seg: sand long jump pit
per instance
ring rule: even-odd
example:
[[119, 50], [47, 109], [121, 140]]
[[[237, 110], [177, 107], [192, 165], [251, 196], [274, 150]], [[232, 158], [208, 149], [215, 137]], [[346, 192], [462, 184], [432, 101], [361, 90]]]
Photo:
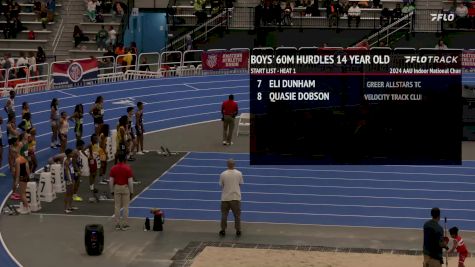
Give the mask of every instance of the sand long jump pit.
[[[242, 244], [207, 242], [203, 242], [199, 245], [195, 244], [190, 245], [181, 252], [177, 253], [182, 259], [176, 262], [175, 266], [206, 267], [413, 267], [417, 267], [422, 266], [423, 257], [420, 251], [377, 250], [373, 249], [340, 249], [323, 247], [305, 246], [284, 246], [253, 244]], [[455, 254], [449, 257], [449, 266], [458, 266], [458, 258]], [[466, 258], [465, 266], [472, 266], [474, 261], [470, 258]]]

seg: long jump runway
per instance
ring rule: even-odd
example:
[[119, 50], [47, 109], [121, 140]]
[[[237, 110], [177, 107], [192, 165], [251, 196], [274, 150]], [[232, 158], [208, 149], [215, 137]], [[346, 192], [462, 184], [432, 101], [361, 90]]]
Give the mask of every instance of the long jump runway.
[[331, 225], [400, 228], [420, 228], [430, 215], [429, 210], [436, 205], [442, 209], [442, 216], [448, 217], [449, 226], [455, 225], [466, 231], [475, 231], [475, 161], [465, 161], [462, 166], [264, 166], [249, 166], [249, 154], [205, 153], [194, 152], [189, 154], [135, 199], [131, 205], [131, 217], [149, 217], [149, 208], [158, 207], [164, 210], [167, 218], [194, 220], [220, 220], [220, 199], [219, 174], [225, 169], [227, 158], [236, 159], [237, 169], [243, 172], [244, 182], [242, 189], [242, 220], [249, 222]]

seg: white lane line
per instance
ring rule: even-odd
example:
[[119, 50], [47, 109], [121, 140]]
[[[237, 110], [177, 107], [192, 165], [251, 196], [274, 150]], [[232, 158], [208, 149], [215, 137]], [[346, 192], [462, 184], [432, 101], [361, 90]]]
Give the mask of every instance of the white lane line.
[[[155, 96], [167, 94], [180, 93], [194, 92], [194, 90], [181, 90], [183, 91], [165, 92], [148, 94], [135, 96], [134, 98], [138, 98], [145, 97]], [[233, 86], [231, 87], [219, 87], [215, 88], [203, 89], [203, 91], [207, 90], [209, 90], [207, 91], [228, 89], [241, 88], [246, 87], [244, 86]], [[195, 97], [190, 97], [192, 98], [184, 98], [174, 99], [161, 102], [176, 102], [190, 99], [194, 99]], [[113, 101], [121, 100], [126, 98], [128, 97], [120, 97], [118, 98], [108, 99], [104, 101], [107, 102], [115, 102]], [[50, 112], [50, 109], [45, 109], [47, 110], [36, 111], [32, 113], [32, 115], [36, 115], [42, 113]], [[66, 106], [60, 106], [60, 109], [63, 110], [69, 108], [74, 108], [76, 104], [72, 105]], [[217, 96], [228, 95], [229, 94], [218, 94], [220, 95], [216, 95], [206, 96], [196, 97], [197, 98], [201, 98]], [[94, 102], [84, 102], [86, 103], [81, 103], [84, 105], [92, 104]], [[237, 95], [246, 94], [248, 93], [240, 93], [238, 94], [234, 94]], [[17, 118], [21, 118], [21, 115], [18, 115]], [[82, 96], [78, 96], [79, 99]], [[30, 105], [33, 103], [29, 103]], [[86, 106], [85, 109], [87, 108]]]
[[[160, 120], [150, 121], [144, 123], [145, 125], [152, 124], [160, 122], [168, 121], [172, 120], [176, 120], [176, 119], [192, 117], [204, 115], [215, 114], [219, 114], [219, 111], [213, 111], [211, 112], [201, 113], [197, 114], [181, 116], [172, 118], [164, 119]], [[245, 111], [246, 111], [250, 109], [251, 108], [243, 108], [240, 110]], [[179, 165], [182, 166], [184, 165]]]
[[[288, 187], [293, 187], [316, 188], [323, 188], [346, 189], [354, 189], [373, 190], [377, 190], [400, 191], [406, 191], [429, 192], [438, 192], [461, 193], [475, 193], [475, 190], [459, 190], [437, 189], [431, 189], [409, 188], [404, 188], [382, 187], [378, 187], [348, 186], [337, 186], [315, 185], [306, 185], [290, 184], [286, 184], [264, 183], [266, 184], [258, 183], [252, 183], [246, 182], [245, 185], [248, 186], [250, 185], [255, 186], [265, 186]], [[193, 181], [187, 180], [179, 180], [181, 181], [173, 180], [161, 180], [158, 182], [167, 183], [175, 183], [198, 184], [212, 184], [216, 185], [216, 182]]]
[[[193, 80], [187, 84], [218, 83], [232, 81], [249, 81], [249, 78], [245, 79], [227, 80], [216, 80], [210, 81], [209, 77], [210, 78], [215, 77], [223, 77], [228, 78], [231, 76], [245, 76], [242, 74], [220, 74], [218, 75], [194, 76], [190, 76], [174, 77], [153, 79], [133, 80], [127, 80], [115, 82], [114, 83], [98, 84], [84, 86], [60, 89], [55, 89], [47, 91], [32, 93], [25, 95], [18, 95], [17, 98], [22, 98], [27, 96], [48, 94], [56, 92], [56, 90], [70, 91], [77, 90], [81, 90], [85, 88], [88, 88], [100, 86], [105, 86], [109, 85], [113, 86], [122, 84], [133, 83], [139, 84], [140, 83], [150, 83], [150, 81], [161, 82], [159, 81], [170, 80], [193, 79], [199, 79], [203, 78], [207, 81], [200, 82], [196, 82]], [[136, 87], [139, 88], [147, 88], [156, 87], [157, 85], [145, 87]]]
[[[345, 214], [318, 213], [307, 213], [295, 212], [267, 211], [263, 211], [243, 210], [242, 213], [270, 214], [287, 215], [293, 215], [316, 216], [342, 217], [368, 218], [393, 219], [419, 220], [427, 220], [427, 217], [421, 217], [399, 216], [394, 216], [372, 215]], [[163, 207], [159, 207], [164, 210], [189, 211], [212, 212], [221, 212], [217, 208], [216, 210], [212, 209], [199, 209], [183, 208]], [[475, 222], [475, 220], [470, 219], [452, 218], [451, 217], [451, 221], [471, 222]], [[153, 207], [129, 207], [129, 209], [150, 209]]]
[[185, 86], [191, 88], [195, 90], [200, 90], [200, 89], [191, 85], [187, 84], [182, 84]]
[[[328, 177], [310, 176], [293, 176], [271, 175], [261, 175], [247, 174], [246, 172], [245, 177], [271, 178], [275, 178], [280, 179], [280, 178], [288, 180], [296, 179], [309, 180], [317, 180], [315, 181], [324, 180], [349, 181], [350, 182], [366, 181], [375, 182], [390, 182], [413, 183], [423, 183], [446, 184], [454, 184], [475, 185], [475, 182], [469, 182], [447, 181], [420, 180], [391, 179], [386, 180], [382, 179], [355, 178]], [[180, 172], [170, 172], [167, 174], [172, 175], [199, 176], [208, 176], [215, 177], [218, 173], [202, 173]]]
[[[324, 194], [302, 193], [294, 193], [272, 192], [262, 192], [250, 191], [246, 191], [242, 193], [245, 194], [269, 195], [288, 196], [296, 196], [319, 197], [324, 197], [347, 198], [357, 198], [380, 199], [407, 200], [413, 200], [434, 201], [438, 202], [442, 201], [453, 202], [474, 202], [475, 204], [475, 199], [455, 199], [451, 198], [447, 199], [439, 198], [429, 198], [407, 197], [399, 197], [377, 196], [358, 195], [328, 194]], [[188, 192], [209, 193], [217, 193], [221, 194], [223, 192], [216, 190], [205, 190], [183, 189], [172, 189], [156, 188], [152, 188], [148, 190], [157, 191], [163, 191], [180, 192], [184, 193]]]
[[[376, 165], [370, 167], [398, 167], [419, 168], [439, 168], [458, 169], [475, 169], [475, 167], [454, 166], [436, 165]], [[188, 157], [187, 159], [199, 161], [221, 161], [224, 159], [216, 158], [202, 158]], [[234, 160], [237, 161], [248, 162], [249, 164], [250, 160], [248, 159], [244, 160]], [[473, 160], [471, 160], [463, 160], [463, 162], [469, 162]], [[241, 103], [244, 100], [240, 100]]]
[[[3, 238], [1, 231], [0, 232], [0, 243], [1, 245], [5, 250], [8, 255], [19, 267], [23, 267], [23, 265], [21, 265], [17, 259], [16, 259], [8, 248]], [[2, 202], [0, 207], [0, 211], [3, 211], [3, 209], [8, 199], [9, 194], [10, 196], [11, 190], [10, 193], [6, 196]]]
[[[324, 169], [314, 170], [310, 169], [292, 168], [281, 168], [259, 167], [240, 167], [240, 169], [264, 170], [292, 171], [296, 171], [319, 172], [332, 172], [355, 173], [362, 173], [381, 174], [416, 175], [421, 175], [444, 176], [463, 176], [474, 177], [475, 174], [467, 174], [445, 173], [433, 173], [419, 172], [421, 173], [413, 172], [398, 172], [378, 171], [374, 171], [352, 170], [346, 170]], [[202, 166], [186, 165], [180, 165], [180, 167], [204, 168], [211, 168], [220, 169], [223, 167], [215, 166], [206, 166], [200, 165]]]
[[[62, 100], [67, 99], [69, 99], [79, 97], [96, 96], [110, 94], [115, 94], [130, 91], [134, 91], [134, 92], [142, 89], [159, 88], [164, 87], [168, 87], [183, 86], [183, 83], [178, 83], [176, 84], [154, 85], [150, 86], [138, 87], [124, 89], [118, 90], [105, 91], [100, 91], [92, 93], [73, 96], [69, 96], [67, 97], [61, 98]], [[41, 101], [33, 102], [29, 103], [31, 107], [31, 105], [43, 103], [48, 103], [52, 101], [50, 100], [43, 100]], [[186, 90], [188, 91], [174, 91], [162, 92], [162, 94], [169, 94], [177, 92], [188, 92], [191, 90]], [[199, 84], [204, 83], [202, 84], [213, 83], [213, 84], [216, 82], [199, 82], [197, 83], [189, 83], [192, 84]], [[240, 80], [229, 80], [227, 81], [221, 81], [219, 82], [227, 83], [235, 81], [242, 81]], [[21, 108], [21, 105], [16, 105], [15, 108]], [[249, 87], [249, 85], [244, 85], [242, 86], [238, 86], [241, 87]], [[234, 88], [236, 86], [231, 86], [231, 87], [228, 88]], [[222, 88], [227, 88], [229, 87], [219, 87]], [[49, 91], [52, 92], [57, 92], [55, 91]], [[209, 89], [203, 89], [205, 90], [203, 91], [207, 90]], [[121, 97], [124, 98], [126, 97]]]
[[135, 199], [140, 198], [140, 195], [147, 191], [147, 190], [151, 188], [151, 186], [155, 184], [156, 182], [160, 180], [160, 178], [167, 174], [169, 170], [171, 170], [173, 168], [183, 160], [189, 153], [186, 154], [176, 162], [159, 177], [157, 178], [150, 184], [140, 192], [141, 193], [137, 195], [131, 200], [130, 201], [131, 204]]
[[[148, 102], [146, 106], [157, 104], [161, 104], [169, 102], [183, 101], [185, 100], [200, 99], [218, 97], [223, 96], [227, 96], [227, 94], [220, 94], [218, 95], [214, 95], [202, 97], [194, 97], [178, 99], [168, 100], [152, 102]], [[163, 112], [183, 109], [187, 109], [191, 107], [202, 107], [206, 106], [215, 105], [219, 106], [219, 103], [211, 103], [209, 104], [204, 104], [189, 106], [180, 107], [167, 109], [157, 110], [151, 111], [147, 111], [146, 114], [151, 114]], [[124, 115], [125, 113], [125, 108], [126, 107], [123, 106], [114, 108], [106, 109], [105, 108], [105, 113], [106, 113], [117, 110], [124, 110]], [[34, 127], [35, 126], [43, 124], [50, 123], [50, 122], [51, 121], [48, 120], [44, 121], [34, 123]], [[239, 102], [249, 102], [249, 100], [242, 100]], [[248, 94], [246, 93], [238, 93], [234, 95]], [[87, 125], [94, 124], [91, 122], [82, 125]], [[6, 130], [2, 132], [6, 134]], [[109, 122], [110, 119], [105, 120]], [[72, 130], [75, 127], [71, 127]], [[38, 137], [41, 135], [37, 136]]]
[[[293, 202], [286, 202], [264, 201], [256, 201], [244, 200], [240, 203], [265, 204], [287, 205], [310, 206], [318, 206], [341, 207], [347, 207], [370, 208], [377, 208], [400, 209], [426, 210], [432, 209], [432, 206], [424, 207], [417, 207], [395, 206], [369, 205], [340, 204], [320, 203], [315, 203]], [[162, 200], [177, 201], [212, 202], [222, 202], [218, 199], [208, 200], [210, 199], [203, 199], [189, 198], [185, 199], [169, 198], [140, 197], [139, 197], [139, 199], [150, 200]], [[439, 208], [444, 210], [459, 211], [475, 212], [475, 209], [458, 209], [439, 207]]]
[[65, 94], [72, 97], [76, 97], [78, 96], [73, 94], [60, 90], [57, 91], [63, 94]]

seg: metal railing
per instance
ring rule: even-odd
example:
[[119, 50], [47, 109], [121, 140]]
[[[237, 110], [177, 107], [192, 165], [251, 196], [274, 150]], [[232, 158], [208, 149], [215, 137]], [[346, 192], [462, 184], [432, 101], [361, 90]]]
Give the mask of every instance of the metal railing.
[[161, 50], [161, 52], [165, 51], [176, 50], [182, 50], [186, 45], [186, 40], [187, 36], [191, 36], [191, 41], [194, 42], [202, 38], [207, 39], [208, 34], [217, 28], [223, 26], [228, 26], [230, 15], [233, 9], [225, 9], [217, 15], [190, 31], [178, 37], [173, 40]]
[[[185, 52], [177, 51], [171, 51], [160, 53], [144, 53], [138, 55], [136, 64], [129, 66], [129, 69], [124, 69], [124, 66], [116, 63], [122, 56], [116, 57], [100, 57], [96, 58], [98, 65], [98, 73], [97, 78], [90, 79], [86, 82], [81, 82], [73, 85], [81, 86], [116, 82], [125, 80], [159, 78], [182, 76], [196, 76], [212, 74], [242, 74], [249, 73], [250, 64], [248, 64], [248, 69], [239, 69], [212, 71], [203, 71], [201, 64], [201, 56], [205, 50], [190, 50]], [[15, 67], [8, 69], [0, 69], [0, 86], [5, 92], [6, 88], [14, 88], [23, 94], [32, 92], [71, 87], [71, 84], [53, 84], [53, 68], [55, 64], [68, 63], [72, 61], [59, 61], [50, 64], [46, 63], [34, 65], [29, 67]], [[252, 52], [253, 55], [276, 55], [290, 53], [297, 55], [313, 55], [317, 49], [322, 53], [328, 53], [332, 54], [340, 52], [344, 52], [342, 47], [328, 47], [324, 48], [312, 47], [280, 47], [275, 49], [271, 47], [265, 47], [261, 48], [256, 48], [251, 51], [247, 48], [236, 48], [228, 51], [241, 51]], [[393, 55], [392, 64], [399, 67], [410, 68], [418, 67], [404, 62], [404, 55], [411, 54], [417, 51], [420, 53], [433, 52], [433, 48], [429, 49], [399, 48], [391, 49], [388, 47], [381, 48], [377, 47], [369, 50], [368, 53], [378, 55]], [[374, 64], [370, 66], [364, 66], [374, 71], [380, 71], [387, 72], [388, 65], [378, 64]], [[299, 70], [305, 71], [305, 68], [321, 69], [323, 71], [326, 66], [322, 66], [318, 65], [298, 66]], [[364, 70], [359, 66], [345, 66], [347, 71], [358, 72]], [[149, 61], [145, 61], [139, 60], [147, 57], [149, 58], [153, 57], [157, 60]], [[154, 69], [149, 71], [141, 71], [141, 68], [148, 66]], [[359, 48], [362, 53], [366, 53], [364, 48]]]
[[[62, 16], [61, 21], [54, 38], [52, 44], [53, 52], [53, 56], [57, 55], [56, 54], [56, 51], [59, 43], [62, 38], [62, 37], [64, 30], [64, 16]], [[70, 11], [72, 0], [68, 0], [66, 8], [66, 14], [65, 16], [68, 21], [70, 15]]]
[[124, 13], [121, 19], [121, 23], [120, 34], [118, 40], [119, 43], [124, 43], [124, 39], [126, 31], [129, 27], [129, 23], [131, 12], [135, 5], [135, 0], [127, 0], [127, 10], [124, 10]]
[[380, 29], [380, 30], [366, 38], [358, 43], [365, 41], [368, 43], [369, 47], [373, 47], [383, 41], [387, 44], [388, 46], [390, 42], [389, 38], [396, 33], [400, 31], [407, 31], [407, 33], [411, 33], [414, 29], [413, 21], [414, 19], [414, 12], [410, 12], [412, 13], [407, 14], [401, 18]]

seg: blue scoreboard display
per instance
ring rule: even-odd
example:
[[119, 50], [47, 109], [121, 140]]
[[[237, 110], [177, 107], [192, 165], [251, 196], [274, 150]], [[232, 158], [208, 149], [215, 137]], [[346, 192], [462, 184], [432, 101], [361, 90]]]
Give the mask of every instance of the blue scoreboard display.
[[315, 49], [303, 50], [279, 49], [273, 53], [256, 51], [251, 56], [250, 100], [251, 104], [251, 164], [258, 165], [342, 164], [427, 165], [461, 165], [462, 117], [461, 50], [401, 50]]

